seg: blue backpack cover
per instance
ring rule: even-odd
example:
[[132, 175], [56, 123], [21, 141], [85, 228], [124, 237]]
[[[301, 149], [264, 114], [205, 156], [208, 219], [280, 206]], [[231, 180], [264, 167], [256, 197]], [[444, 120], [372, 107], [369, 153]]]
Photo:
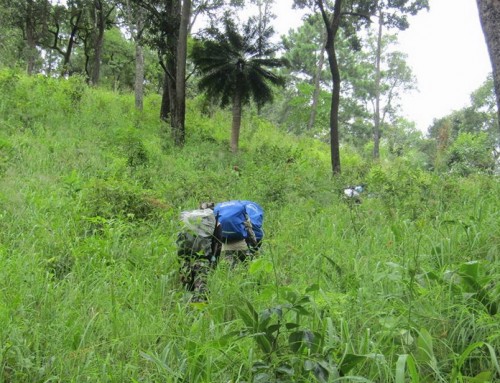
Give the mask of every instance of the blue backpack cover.
[[262, 228], [263, 220], [263, 210], [261, 206], [254, 202], [248, 201], [233, 200], [216, 204], [214, 208], [214, 213], [221, 227], [222, 234], [222, 238], [232, 240], [246, 239], [249, 236], [245, 226], [246, 216], [248, 215], [252, 225], [256, 238], [260, 241], [263, 237], [263, 232]]
[[262, 240], [264, 236], [263, 228], [264, 212], [263, 208], [258, 204], [254, 202], [250, 201], [240, 201], [244, 206], [252, 224], [252, 228], [258, 241]]

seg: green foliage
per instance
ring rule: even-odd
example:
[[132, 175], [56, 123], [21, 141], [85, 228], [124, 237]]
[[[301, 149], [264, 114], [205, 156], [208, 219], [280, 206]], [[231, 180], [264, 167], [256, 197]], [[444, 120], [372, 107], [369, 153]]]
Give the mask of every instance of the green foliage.
[[[254, 382], [263, 381], [270, 382], [314, 380], [320, 382], [325, 382], [345, 376], [358, 365], [366, 361], [370, 356], [350, 354], [339, 341], [334, 348], [330, 343], [331, 339], [325, 339], [321, 332], [302, 327], [301, 322], [316, 315], [311, 297], [307, 295], [302, 296], [289, 289], [283, 289], [285, 304], [269, 308], [258, 314], [250, 302], [246, 301], [247, 310], [241, 307], [235, 308], [245, 325], [244, 330], [233, 334], [239, 338], [250, 337], [254, 339], [256, 344], [264, 356], [264, 360], [254, 362], [251, 369], [251, 374]], [[313, 285], [306, 289], [307, 292], [316, 291], [318, 287]]]
[[238, 94], [244, 104], [248, 104], [251, 99], [260, 107], [273, 99], [273, 95], [271, 85], [284, 85], [284, 78], [272, 72], [272, 69], [282, 67], [285, 63], [284, 59], [272, 58], [278, 48], [271, 46], [269, 41], [272, 30], [259, 31], [257, 26], [250, 21], [239, 31], [237, 26], [230, 18], [226, 17], [222, 20], [224, 32], [214, 29], [208, 30], [206, 38], [197, 42], [193, 47], [191, 54], [194, 63], [202, 76], [198, 84], [200, 89], [207, 92], [208, 96], [220, 102], [222, 107], [232, 103], [234, 95]]
[[491, 74], [482, 85], [471, 94], [471, 105], [453, 112], [449, 115], [435, 121], [429, 130], [429, 136], [434, 142], [435, 147], [429, 147], [430, 151], [434, 153], [436, 168], [443, 171], [449, 170], [464, 176], [478, 172], [489, 172], [498, 166], [499, 150], [498, 125], [496, 109], [496, 101]]
[[[342, 177], [330, 178], [329, 147], [318, 140], [286, 135], [257, 113], [248, 113], [242, 121], [242, 148], [236, 155], [226, 149], [230, 120], [227, 111], [216, 111], [208, 118], [194, 102], [188, 102], [186, 146], [176, 148], [157, 119], [158, 96], [147, 96], [143, 113], [134, 112], [132, 96], [87, 87], [81, 79], [58, 80], [36, 76], [28, 78], [11, 71], [0, 72], [0, 188], [0, 382], [53, 381], [232, 382], [319, 382], [342, 381], [403, 382], [489, 382], [499, 380], [500, 329], [498, 318], [500, 229], [498, 223], [499, 179], [494, 175], [474, 173], [467, 177], [429, 172], [415, 159], [409, 141], [400, 155], [371, 165], [352, 146], [341, 147], [346, 168]], [[265, 209], [265, 241], [257, 259], [230, 270], [222, 261], [208, 276], [209, 303], [192, 305], [179, 280], [175, 243], [178, 213], [208, 200], [220, 201], [239, 198], [257, 200]], [[358, 205], [343, 197], [344, 186], [366, 184]]]
[[449, 149], [447, 155], [447, 164], [451, 172], [464, 176], [480, 172], [490, 172], [494, 169], [495, 163], [495, 159], [493, 155], [493, 146], [487, 134], [483, 133], [474, 134], [470, 133], [460, 133]]

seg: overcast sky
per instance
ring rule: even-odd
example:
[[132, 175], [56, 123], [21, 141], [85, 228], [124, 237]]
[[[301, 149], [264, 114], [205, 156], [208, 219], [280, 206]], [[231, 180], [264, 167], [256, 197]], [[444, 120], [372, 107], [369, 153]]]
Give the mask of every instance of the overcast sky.
[[[491, 68], [486, 46], [479, 21], [476, 0], [430, 0], [430, 11], [421, 11], [419, 15], [410, 19], [410, 29], [399, 33], [400, 45], [398, 49], [408, 54], [408, 63], [417, 78], [419, 91], [404, 97], [403, 101], [404, 115], [410, 120], [415, 122], [419, 130], [426, 132], [434, 118], [442, 117], [469, 104], [470, 94], [484, 82]], [[300, 23], [301, 12], [291, 10], [292, 0], [277, 0], [275, 10], [278, 16], [275, 28], [279, 34], [286, 34], [290, 28], [296, 28]]]

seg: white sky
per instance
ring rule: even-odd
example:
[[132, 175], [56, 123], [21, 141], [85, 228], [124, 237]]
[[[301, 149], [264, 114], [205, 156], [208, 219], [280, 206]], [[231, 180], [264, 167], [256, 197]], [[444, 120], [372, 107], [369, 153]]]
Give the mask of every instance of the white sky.
[[[421, 11], [417, 16], [410, 19], [410, 26], [408, 30], [399, 33], [400, 45], [398, 49], [408, 54], [407, 62], [416, 76], [419, 91], [405, 96], [403, 100], [403, 114], [410, 120], [415, 122], [419, 130], [426, 132], [434, 118], [442, 117], [469, 104], [470, 94], [484, 82], [491, 69], [488, 53], [479, 21], [476, 0], [430, 0], [430, 11]], [[277, 0], [275, 8], [277, 18], [275, 28], [279, 35], [287, 33], [290, 28], [298, 28], [302, 12], [291, 9], [292, 0]]]

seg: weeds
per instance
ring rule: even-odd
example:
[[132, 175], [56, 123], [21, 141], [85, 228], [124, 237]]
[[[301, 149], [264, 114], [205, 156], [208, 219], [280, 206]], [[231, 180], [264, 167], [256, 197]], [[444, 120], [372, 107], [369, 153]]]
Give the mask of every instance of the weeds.
[[[233, 382], [486, 382], [500, 380], [499, 271], [500, 230], [498, 225], [500, 185], [497, 178], [488, 175], [438, 176], [403, 161], [365, 166], [359, 154], [346, 150], [347, 162], [358, 168], [337, 181], [329, 178], [328, 149], [318, 142], [283, 137], [257, 116], [248, 117], [252, 128], [242, 131], [242, 151], [235, 157], [226, 148], [229, 119], [223, 110], [206, 119], [190, 104], [187, 118], [188, 140], [184, 148], [175, 148], [156, 117], [159, 100], [153, 95], [146, 98], [143, 115], [133, 112], [133, 98], [86, 87], [79, 79], [27, 78], [11, 72], [0, 71], [0, 89], [0, 277], [0, 382], [50, 381]], [[219, 266], [209, 277], [210, 301], [202, 307], [191, 306], [178, 280], [175, 240], [178, 211], [196, 207], [201, 200], [221, 201], [237, 198], [252, 199], [264, 205], [266, 238], [260, 256], [247, 265], [231, 270]], [[351, 205], [340, 196], [347, 179], [366, 182], [367, 192], [361, 204]]]

